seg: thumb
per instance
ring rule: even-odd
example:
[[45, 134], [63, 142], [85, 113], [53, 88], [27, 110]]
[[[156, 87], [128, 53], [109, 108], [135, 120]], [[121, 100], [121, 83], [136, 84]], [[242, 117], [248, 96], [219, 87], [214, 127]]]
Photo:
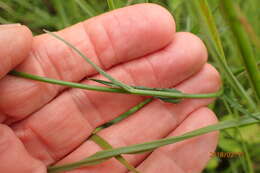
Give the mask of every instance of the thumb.
[[21, 142], [9, 127], [2, 124], [0, 124], [0, 172], [3, 173], [46, 173], [46, 167], [39, 161], [35, 159], [27, 152], [25, 148]]
[[23, 61], [28, 55], [30, 51], [32, 42], [32, 34], [30, 30], [26, 27], [22, 25], [18, 24], [9, 24], [7, 25], [0, 25], [0, 79], [12, 69]]

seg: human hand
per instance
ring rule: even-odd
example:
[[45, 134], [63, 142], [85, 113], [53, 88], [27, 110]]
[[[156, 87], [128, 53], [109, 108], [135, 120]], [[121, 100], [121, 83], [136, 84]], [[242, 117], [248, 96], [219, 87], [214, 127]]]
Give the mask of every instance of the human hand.
[[[63, 164], [78, 161], [102, 149], [91, 141], [85, 141], [96, 127], [112, 119], [142, 101], [144, 97], [129, 95], [105, 93], [75, 89], [68, 89], [62, 86], [53, 85], [20, 78], [5, 74], [18, 64], [16, 70], [62, 80], [94, 84], [85, 77], [103, 78], [80, 57], [60, 41], [50, 36], [45, 34], [32, 38], [30, 31], [23, 26], [17, 26], [12, 28], [0, 29], [0, 74], [1, 78], [0, 83], [0, 129], [0, 172], [17, 173], [46, 173], [46, 166], [52, 164]], [[96, 63], [117, 79], [131, 85], [166, 88], [173, 87], [187, 93], [206, 93], [218, 91], [220, 85], [220, 76], [213, 67], [206, 63], [207, 59], [207, 51], [201, 40], [192, 34], [183, 32], [175, 33], [175, 26], [172, 16], [164, 9], [156, 5], [142, 4], [120, 9], [88, 20], [58, 32], [58, 34], [78, 48]], [[99, 132], [100, 136], [107, 140], [113, 147], [118, 147], [145, 142], [176, 135], [218, 122], [215, 116], [206, 106], [213, 99], [187, 99], [178, 104], [171, 104], [155, 100], [133, 115], [119, 123]], [[150, 154], [126, 155], [127, 160], [143, 173], [161, 172], [166, 173], [187, 173], [199, 172], [203, 169], [217, 145], [217, 133], [214, 132], [160, 148]], [[126, 168], [113, 158], [101, 164], [72, 171], [77, 173], [112, 172], [118, 173], [127, 172]]]

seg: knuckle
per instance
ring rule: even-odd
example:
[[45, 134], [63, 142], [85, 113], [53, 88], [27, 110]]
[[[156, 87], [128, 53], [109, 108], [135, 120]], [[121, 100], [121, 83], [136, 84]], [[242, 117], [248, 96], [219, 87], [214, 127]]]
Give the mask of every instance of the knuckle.
[[7, 151], [8, 147], [12, 144], [11, 135], [10, 129], [6, 126], [1, 124], [0, 127], [0, 154], [6, 151]]

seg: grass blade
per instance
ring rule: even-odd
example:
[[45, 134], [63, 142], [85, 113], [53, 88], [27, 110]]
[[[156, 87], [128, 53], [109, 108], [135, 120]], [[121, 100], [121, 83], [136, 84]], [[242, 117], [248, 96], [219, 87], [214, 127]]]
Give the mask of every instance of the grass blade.
[[102, 75], [111, 81], [115, 84], [130, 92], [134, 90], [134, 88], [130, 87], [130, 86], [123, 83], [115, 79], [103, 70], [98, 66], [95, 64], [81, 52], [75, 47], [71, 44], [56, 34], [48, 31], [47, 30], [43, 30], [47, 33], [61, 41], [72, 49], [79, 55], [83, 58], [95, 69]]
[[[244, 117], [238, 119], [223, 121], [216, 124], [201, 128], [184, 134], [180, 136], [177, 136], [163, 139], [136, 145], [129, 146], [106, 150], [98, 152], [89, 157], [78, 162], [73, 163], [59, 166], [48, 167], [48, 173], [55, 173], [63, 171], [67, 171], [76, 168], [83, 166], [84, 166], [90, 162], [92, 163], [96, 161], [107, 159], [114, 157], [121, 154], [126, 154], [137, 153], [146, 151], [153, 150], [160, 147], [178, 142], [187, 139], [214, 131], [227, 129], [237, 127], [248, 125], [260, 122], [253, 118], [248, 116], [244, 116]], [[260, 118], [260, 113], [254, 115]]]
[[235, 37], [238, 46], [241, 53], [244, 64], [245, 64], [246, 70], [248, 73], [249, 78], [258, 97], [259, 100], [260, 98], [260, 72], [258, 68], [257, 67], [257, 61], [254, 55], [250, 41], [246, 32], [241, 24], [239, 15], [236, 9], [232, 0], [227, 0], [229, 1], [224, 1], [221, 3], [224, 13], [225, 16], [228, 22]]
[[67, 14], [65, 10], [64, 3], [62, 1], [58, 0], [54, 0], [51, 2], [53, 2], [55, 10], [56, 10], [58, 15], [60, 16], [62, 24], [62, 27], [60, 28], [64, 28], [72, 24], [70, 22], [68, 19], [68, 18]]
[[71, 82], [60, 80], [44, 77], [39, 76], [23, 72], [21, 72], [13, 70], [9, 74], [19, 77], [48, 83], [71, 87], [72, 88], [78, 88], [87, 90], [91, 90], [105, 92], [119, 93], [126, 94], [131, 94], [145, 96], [150, 96], [168, 98], [213, 98], [221, 96], [223, 92], [223, 90], [221, 90], [215, 93], [201, 94], [191, 94], [181, 93], [162, 91], [158, 91], [144, 90], [138, 89], [137, 88], [135, 92], [128, 92], [121, 88], [111, 88], [99, 86], [90, 85]]
[[[136, 89], [148, 90], [153, 91], [167, 91], [177, 93], [181, 93], [181, 92], [173, 88], [152, 88], [140, 86], [130, 86]], [[161, 97], [155, 96], [154, 98], [160, 99], [161, 100], [165, 102], [174, 103], [178, 103], [182, 100], [178, 99], [173, 99], [165, 97]], [[94, 78], [90, 79], [91, 80], [105, 85], [113, 87], [118, 87], [118, 86], [111, 82], [106, 81], [98, 79], [92, 79]]]
[[81, 0], [75, 0], [75, 1], [82, 10], [88, 15], [90, 16], [88, 17], [92, 17], [97, 15], [97, 13], [90, 4], [87, 4], [89, 3]]
[[91, 133], [95, 134], [102, 130], [103, 129], [108, 127], [121, 121], [125, 119], [139, 110], [149, 103], [154, 99], [151, 98], [149, 98], [147, 99], [133, 107], [126, 112], [125, 112], [109, 122], [108, 122], [104, 124], [99, 127], [98, 127]]
[[107, 0], [107, 5], [108, 3], [109, 10], [113, 10], [116, 9], [115, 0]]
[[[90, 139], [102, 148], [105, 149], [113, 149], [113, 147], [105, 140], [101, 137], [95, 134], [93, 135], [92, 135]], [[114, 159], [116, 159], [122, 164], [130, 171], [135, 173], [139, 173], [140, 172], [136, 170], [122, 155], [118, 155], [114, 157], [116, 158]]]
[[188, 5], [192, 5], [192, 9], [194, 10], [194, 14], [198, 16], [201, 21], [200, 23], [203, 25], [202, 29], [205, 29], [204, 30], [207, 35], [206, 44], [207, 42], [208, 47], [214, 56], [213, 55], [214, 60], [218, 63], [218, 66], [221, 72], [222, 73], [223, 73], [231, 87], [233, 88], [237, 95], [246, 100], [250, 109], [255, 111], [256, 107], [255, 102], [249, 97], [244, 88], [233, 74], [226, 61], [226, 57], [224, 51], [220, 37], [220, 36], [210, 9], [206, 0], [196, 0], [192, 1], [189, 1]]
[[71, 87], [72, 88], [78, 88], [88, 90], [116, 93], [129, 94], [139, 95], [144, 96], [154, 96], [168, 98], [213, 98], [221, 96], [223, 92], [223, 90], [221, 90], [215, 93], [201, 94], [193, 94], [179, 93], [173, 92], [159, 91], [141, 90], [137, 90], [134, 92], [128, 92], [121, 88], [111, 88], [99, 86], [90, 85], [71, 82], [60, 80], [44, 77], [39, 76], [23, 72], [21, 72], [13, 70], [8, 74], [16, 76], [37, 81], [39, 81], [54, 84]]

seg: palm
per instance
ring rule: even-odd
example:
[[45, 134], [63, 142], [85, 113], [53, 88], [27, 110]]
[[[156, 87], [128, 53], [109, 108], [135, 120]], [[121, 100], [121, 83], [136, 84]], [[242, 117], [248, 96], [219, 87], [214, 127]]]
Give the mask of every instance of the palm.
[[[220, 83], [218, 73], [210, 65], [206, 64], [207, 54], [202, 42], [196, 37], [188, 33], [174, 33], [174, 23], [172, 17], [163, 9], [154, 5], [138, 5], [109, 13], [89, 20], [59, 32], [61, 36], [73, 44], [100, 66], [105, 69], [114, 77], [119, 80], [132, 85], [155, 87], [174, 87], [187, 93], [204, 93], [217, 91]], [[9, 124], [24, 145], [27, 151], [35, 158], [42, 161], [44, 165], [69, 163], [80, 160], [101, 149], [91, 141], [85, 141], [96, 127], [112, 119], [142, 101], [143, 97], [137, 96], [96, 92], [77, 89], [68, 89], [64, 87], [37, 82], [6, 75], [0, 82], [0, 115], [5, 116], [5, 123]], [[176, 105], [155, 100], [127, 119], [100, 132], [100, 135], [115, 147], [135, 144], [162, 138], [171, 135], [177, 135], [216, 122], [215, 115], [207, 109], [203, 107], [210, 103], [211, 99], [196, 100], [191, 98]], [[23, 71], [62, 80], [96, 84], [85, 79], [87, 77], [102, 78], [93, 68], [61, 42], [47, 35], [41, 35], [34, 38], [33, 46], [30, 55], [17, 69]], [[214, 151], [217, 141], [216, 132], [203, 136], [158, 149], [151, 154], [126, 155], [126, 158], [142, 172], [156, 172], [160, 171], [164, 173], [177, 172], [200, 172], [210, 157], [210, 152]], [[115, 160], [112, 159], [99, 165], [83, 168], [74, 172], [115, 172], [122, 173], [127, 171], [125, 167]], [[28, 157], [24, 162], [29, 162], [33, 158]]]

